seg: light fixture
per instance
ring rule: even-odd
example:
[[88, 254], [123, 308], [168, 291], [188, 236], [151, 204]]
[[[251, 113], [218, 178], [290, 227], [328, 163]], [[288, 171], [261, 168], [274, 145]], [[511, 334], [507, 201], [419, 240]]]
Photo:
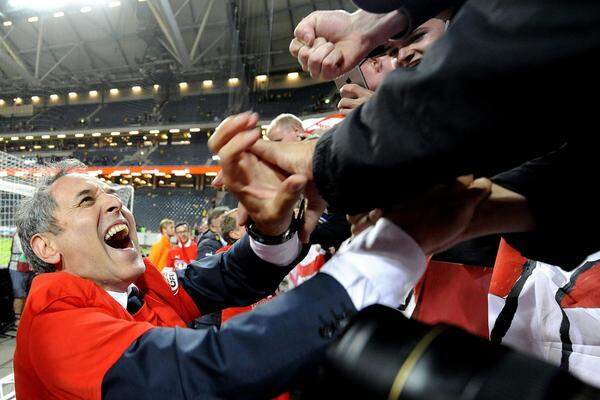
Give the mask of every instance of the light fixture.
[[32, 147], [36, 150], [37, 150], [41, 149], [41, 145], [35, 145]]
[[132, 144], [132, 142], [127, 142], [126, 144], [127, 146], [131, 146]]
[[58, 100], [59, 98], [60, 97], [56, 94], [51, 94], [50, 96], [50, 100], [53, 101], [53, 102]]
[[26, 146], [20, 146], [19, 149], [21, 150], [25, 150], [26, 148]]
[[328, 98], [327, 97], [324, 101], [325, 104], [329, 104], [331, 100]]
[[199, 132], [200, 130], [200, 128], [192, 128], [191, 127], [190, 132]]
[[239, 78], [235, 77], [228, 79], [228, 84], [231, 86], [237, 86], [239, 83]]
[[74, 135], [77, 139], [78, 138], [84, 137], [84, 134], [82, 133], [77, 133]]
[[121, 2], [119, 1], [111, 1], [109, 4], [109, 8], [112, 8], [121, 6]]
[[90, 90], [89, 92], [89, 96], [92, 97], [97, 97], [98, 95], [98, 91], [96, 90]]
[[157, 90], [161, 87], [160, 86], [159, 84], [154, 84], [153, 86], [154, 90], [158, 91]]
[[15, 141], [19, 140], [19, 137], [13, 137], [15, 136], [11, 137], [11, 141]]
[[109, 146], [113, 147], [117, 146], [117, 143], [114, 142], [109, 144], [111, 145]]
[[204, 80], [202, 83], [202, 87], [208, 89], [213, 87], [213, 81], [211, 80]]
[[156, 134], [160, 133], [160, 131], [155, 129], [151, 130], [148, 132], [151, 134]]
[[36, 103], [40, 101], [40, 97], [38, 96], [32, 96], [31, 98], [32, 102]]
[[139, 131], [135, 130], [129, 131], [129, 134], [132, 135], [138, 135], [139, 133]]
[[3, 24], [3, 26], [7, 27], [12, 26], [12, 21], [4, 21]]
[[56, 12], [52, 15], [56, 18], [64, 17], [65, 13], [62, 11], [58, 11]]
[[267, 75], [257, 75], [255, 78], [256, 81], [260, 83], [262, 83], [266, 82], [268, 78]]
[[81, 14], [82, 13], [87, 13], [92, 11], [92, 7], [90, 6], [85, 6], [80, 9]]
[[41, 138], [44, 139], [50, 139], [50, 135], [42, 135]]
[[92, 132], [92, 137], [100, 137], [101, 135], [101, 133], [99, 132], [94, 132], [93, 134]]
[[180, 131], [180, 129], [174, 128], [173, 129], [169, 129], [169, 132], [172, 133], [179, 133]]
[[116, 131], [114, 131], [109, 134], [112, 136], [120, 136], [120, 132]]
[[76, 96], [78, 96], [76, 92], [69, 92], [68, 94], [69, 98], [73, 99], [76, 98], [78, 97]]
[[287, 78], [291, 80], [295, 80], [299, 79], [299, 73], [297, 72], [291, 72], [287, 74]]
[[80, 142], [77, 146], [79, 147], [77, 148], [84, 148], [85, 146], [85, 144], [81, 143]]
[[62, 139], [66, 138], [66, 135], [64, 134], [59, 134], [58, 133], [57, 138]]
[[111, 95], [117, 95], [119, 93], [119, 89], [115, 88], [111, 88], [113, 89], [109, 89], [111, 90], [109, 91]]
[[31, 23], [39, 21], [39, 17], [35, 16], [34, 16], [27, 18], [27, 21]]
[[18, 104], [22, 104], [22, 98], [18, 97], [17, 97], [13, 99], [14, 103], [18, 105]]
[[25, 139], [28, 140], [32, 140], [35, 138], [32, 136], [26, 136]]
[[179, 85], [180, 89], [182, 89], [183, 90], [188, 88], [188, 83], [186, 82], [180, 82]]
[[54, 149], [55, 147], [55, 145], [51, 144], [47, 146], [49, 150], [50, 149]]
[[142, 90], [143, 89], [139, 86], [133, 86], [131, 89], [133, 93], [140, 93]]
[[2, 99], [0, 99], [0, 106], [4, 106], [5, 105], [5, 101]]

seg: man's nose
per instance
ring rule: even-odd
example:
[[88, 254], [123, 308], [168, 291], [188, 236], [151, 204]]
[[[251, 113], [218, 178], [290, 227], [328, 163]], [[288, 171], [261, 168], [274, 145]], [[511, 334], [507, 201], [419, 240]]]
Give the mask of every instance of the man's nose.
[[104, 202], [103, 206], [106, 212], [111, 213], [113, 213], [120, 212], [123, 206], [122, 202], [119, 197], [113, 194], [107, 194], [104, 196]]

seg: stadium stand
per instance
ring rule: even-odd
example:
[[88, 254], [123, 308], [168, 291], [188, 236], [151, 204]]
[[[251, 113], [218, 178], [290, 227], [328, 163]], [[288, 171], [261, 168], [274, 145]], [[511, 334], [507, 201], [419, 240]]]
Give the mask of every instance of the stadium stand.
[[211, 157], [211, 154], [207, 147], [206, 143], [194, 143], [187, 145], [168, 145], [160, 146], [153, 152], [149, 156], [144, 162], [144, 165], [205, 165]]
[[215, 189], [211, 188], [206, 188], [201, 191], [184, 188], [137, 188], [135, 192], [134, 205], [134, 211], [138, 228], [144, 227], [155, 232], [161, 220], [165, 218], [169, 218], [175, 221], [186, 221], [192, 225], [200, 220], [205, 212], [211, 207], [215, 196]]
[[183, 97], [180, 99], [168, 101], [162, 109], [162, 115], [165, 123], [200, 122], [217, 122], [222, 119], [227, 109], [228, 101], [228, 94], [214, 94], [212, 95], [199, 95]]
[[133, 155], [139, 149], [128, 147], [122, 147], [118, 148], [106, 148], [91, 150], [86, 150], [78, 149], [74, 151], [73, 156], [90, 166], [103, 166], [116, 165], [127, 156]]
[[162, 119], [159, 113], [159, 105], [152, 99], [146, 99], [142, 100], [124, 101], [104, 104], [102, 108], [91, 118], [90, 127], [112, 127], [136, 125], [143, 125], [153, 123], [159, 123]]
[[93, 112], [99, 108], [99, 104], [83, 104], [81, 105], [66, 105], [46, 107], [39, 112], [32, 118], [30, 118], [29, 123], [32, 126], [34, 131], [51, 131], [58, 130], [75, 129], [88, 126], [88, 118]]

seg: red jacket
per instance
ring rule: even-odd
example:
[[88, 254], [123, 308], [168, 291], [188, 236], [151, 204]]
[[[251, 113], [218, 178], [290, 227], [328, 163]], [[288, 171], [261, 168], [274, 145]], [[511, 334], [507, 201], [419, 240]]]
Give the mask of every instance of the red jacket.
[[[146, 271], [135, 283], [144, 295], [144, 305], [133, 317], [103, 289], [93, 282], [66, 272], [45, 273], [34, 279], [17, 332], [17, 345], [14, 358], [15, 385], [20, 399], [70, 399], [75, 392], [82, 398], [101, 398], [102, 379], [106, 372], [138, 337], [154, 327], [186, 327], [187, 323], [198, 317], [200, 313], [191, 297], [181, 288], [173, 291], [156, 268], [146, 259]], [[94, 332], [93, 338], [85, 332]], [[35, 362], [30, 358], [35, 354]], [[68, 388], [67, 393], [60, 388]]]
[[190, 263], [196, 259], [198, 251], [198, 247], [196, 242], [192, 238], [184, 245], [178, 242], [178, 245], [171, 248], [168, 253], [167, 257], [166, 266], [177, 269], [183, 269]]

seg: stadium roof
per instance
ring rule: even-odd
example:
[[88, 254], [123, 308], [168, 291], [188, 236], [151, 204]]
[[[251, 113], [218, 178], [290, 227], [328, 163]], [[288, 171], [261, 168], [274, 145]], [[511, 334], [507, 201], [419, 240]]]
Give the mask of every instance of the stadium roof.
[[[313, 10], [344, 8], [350, 11], [356, 9], [350, 0], [327, 1], [313, 0], [53, 0], [0, 0], [0, 91], [7, 94], [28, 92], [46, 94], [56, 90], [82, 89], [133, 83], [146, 84], [184, 80], [220, 78], [236, 73], [259, 74], [297, 69], [297, 64], [288, 53], [288, 47], [295, 25]], [[37, 8], [31, 8], [26, 4], [37, 4]]]

